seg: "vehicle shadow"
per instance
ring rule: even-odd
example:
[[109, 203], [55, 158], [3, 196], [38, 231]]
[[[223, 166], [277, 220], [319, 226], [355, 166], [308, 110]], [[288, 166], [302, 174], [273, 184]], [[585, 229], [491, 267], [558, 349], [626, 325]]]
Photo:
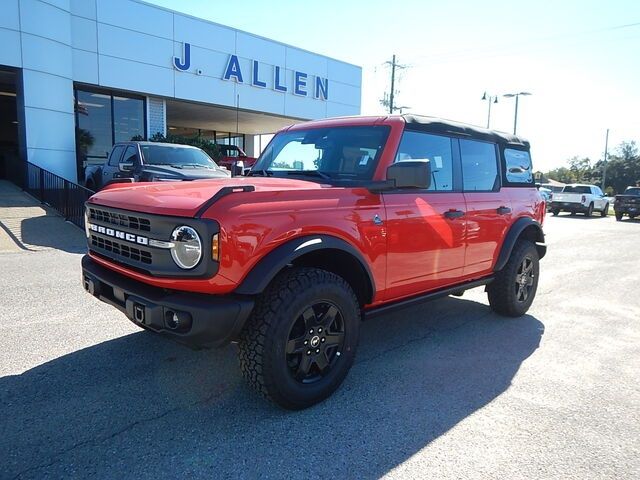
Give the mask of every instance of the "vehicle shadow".
[[[557, 216], [553, 216], [556, 218], [579, 219], [577, 220], [591, 220], [607, 218], [608, 217], [602, 217], [599, 212], [595, 212], [592, 216], [588, 217], [583, 214], [579, 213], [574, 215], [572, 215], [568, 213], [561, 213]], [[547, 215], [551, 216], [550, 212]]]
[[540, 321], [529, 315], [514, 320], [494, 315], [486, 305], [463, 299], [447, 298], [363, 323], [358, 359], [342, 388], [328, 400], [306, 411], [287, 412], [259, 398], [241, 380], [234, 346], [212, 351], [193, 351], [147, 332], [135, 333], [68, 354], [18, 375], [0, 378], [0, 402], [3, 412], [0, 452], [0, 478], [30, 478], [74, 476], [108, 478], [236, 478], [277, 477], [328, 478], [379, 478], [507, 390], [520, 366], [538, 347], [545, 328]]

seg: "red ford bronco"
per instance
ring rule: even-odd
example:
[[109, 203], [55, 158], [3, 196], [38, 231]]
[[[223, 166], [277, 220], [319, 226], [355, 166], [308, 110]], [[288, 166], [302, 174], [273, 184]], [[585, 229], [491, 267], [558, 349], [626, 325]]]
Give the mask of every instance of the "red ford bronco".
[[539, 277], [539, 261], [546, 253], [542, 225], [546, 208], [533, 182], [528, 142], [519, 137], [434, 118], [405, 115], [399, 116], [338, 118], [303, 123], [283, 129], [274, 137], [247, 177], [133, 185], [112, 185], [93, 196], [86, 205], [86, 230], [89, 253], [82, 260], [84, 289], [124, 312], [135, 324], [198, 348], [238, 342], [241, 370], [254, 389], [287, 409], [302, 409], [325, 399], [342, 383], [355, 358], [361, 319], [483, 285], [492, 309], [501, 315], [520, 316], [528, 310], [535, 296]]

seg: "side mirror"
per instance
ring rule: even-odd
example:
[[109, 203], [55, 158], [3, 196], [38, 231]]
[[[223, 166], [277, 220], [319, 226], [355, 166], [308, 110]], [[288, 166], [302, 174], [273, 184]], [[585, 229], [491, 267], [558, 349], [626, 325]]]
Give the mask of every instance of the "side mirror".
[[132, 162], [120, 162], [119, 165], [119, 171], [124, 172], [128, 172], [132, 171], [134, 167], [134, 163]]
[[431, 183], [431, 165], [429, 159], [415, 159], [397, 162], [387, 168], [387, 180], [391, 180], [395, 183], [395, 188], [407, 188], [428, 189]]

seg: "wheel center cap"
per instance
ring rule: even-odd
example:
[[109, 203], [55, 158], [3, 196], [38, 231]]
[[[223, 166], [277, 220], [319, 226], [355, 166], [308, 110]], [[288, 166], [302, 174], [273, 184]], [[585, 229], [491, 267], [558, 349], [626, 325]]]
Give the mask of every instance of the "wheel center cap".
[[316, 348], [320, 343], [320, 337], [316, 335], [317, 336], [312, 337], [310, 341], [310, 343], [311, 347]]

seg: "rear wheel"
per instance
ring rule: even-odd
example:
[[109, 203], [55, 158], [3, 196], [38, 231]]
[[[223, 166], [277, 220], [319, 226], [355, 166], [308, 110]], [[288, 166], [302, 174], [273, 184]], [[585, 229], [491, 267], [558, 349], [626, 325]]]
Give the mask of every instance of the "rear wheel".
[[593, 213], [594, 208], [594, 204], [592, 203], [590, 203], [586, 212], [585, 211], [585, 216], [587, 217], [591, 217]]
[[601, 212], [601, 217], [606, 217], [608, 215], [609, 207], [609, 203], [607, 203]]
[[276, 278], [266, 291], [261, 295], [239, 341], [239, 355], [241, 370], [245, 378], [260, 394], [287, 409], [303, 409], [322, 401], [333, 393], [340, 385], [346, 376], [354, 360], [358, 339], [361, 313], [357, 299], [349, 284], [342, 278], [330, 272], [314, 268], [293, 268]]
[[487, 286], [488, 299], [491, 307], [495, 312], [506, 316], [517, 317], [526, 313], [533, 301], [537, 290], [539, 275], [539, 256], [535, 246], [531, 241], [519, 240], [516, 244], [507, 263], [503, 269], [496, 274], [494, 281]]

